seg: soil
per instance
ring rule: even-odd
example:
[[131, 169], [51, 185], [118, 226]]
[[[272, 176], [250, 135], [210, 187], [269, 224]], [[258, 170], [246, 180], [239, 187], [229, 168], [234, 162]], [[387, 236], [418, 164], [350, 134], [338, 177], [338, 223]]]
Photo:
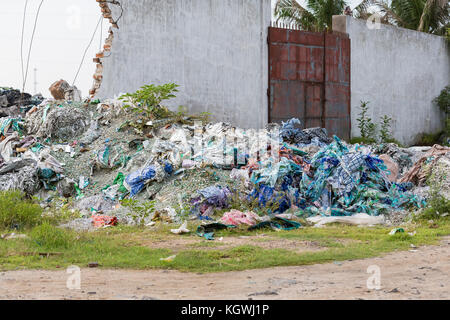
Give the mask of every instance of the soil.
[[[65, 270], [52, 271], [26, 270], [11, 271], [0, 273], [0, 299], [116, 299], [120, 300], [163, 299], [192, 299], [196, 300], [215, 299], [390, 299], [450, 299], [450, 237], [446, 237], [439, 246], [425, 246], [407, 251], [389, 253], [381, 257], [350, 261], [337, 261], [333, 263], [305, 266], [272, 268], [234, 272], [200, 274], [196, 273], [186, 273], [170, 270], [107, 270], [95, 268], [81, 269], [81, 290], [69, 290], [66, 286], [68, 275]], [[367, 280], [372, 274], [367, 273], [367, 268], [373, 265], [380, 267], [381, 285], [379, 290], [367, 288]]]

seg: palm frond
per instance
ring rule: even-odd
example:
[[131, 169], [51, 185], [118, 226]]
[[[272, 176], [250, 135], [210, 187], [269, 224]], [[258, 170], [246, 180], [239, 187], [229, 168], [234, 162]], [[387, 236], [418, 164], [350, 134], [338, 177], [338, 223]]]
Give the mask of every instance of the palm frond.
[[435, 32], [445, 26], [449, 24], [449, 2], [446, 0], [427, 0], [424, 6], [423, 12], [420, 17], [419, 24], [417, 30], [425, 32]]
[[295, 0], [278, 0], [275, 7], [275, 16], [277, 22], [281, 21], [290, 24], [294, 24], [300, 27], [301, 29], [315, 31], [316, 27], [317, 20], [312, 13], [302, 6]]

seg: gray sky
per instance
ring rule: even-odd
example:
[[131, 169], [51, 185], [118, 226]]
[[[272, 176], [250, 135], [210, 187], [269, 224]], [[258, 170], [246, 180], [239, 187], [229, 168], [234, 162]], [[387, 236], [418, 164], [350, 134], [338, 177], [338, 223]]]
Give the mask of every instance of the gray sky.
[[[72, 83], [84, 52], [91, 38], [100, 17], [100, 9], [96, 0], [44, 0], [39, 17], [32, 48], [25, 91], [31, 93], [41, 92], [45, 96], [49, 96], [48, 87], [55, 81], [62, 79]], [[0, 0], [0, 41], [1, 45], [0, 54], [0, 86], [10, 86], [21, 89], [22, 85], [20, 50], [23, 12], [26, 0]], [[107, 20], [103, 20], [103, 33], [101, 38], [99, 29], [85, 59], [76, 83], [77, 87], [82, 90], [83, 96], [87, 96], [92, 83], [92, 76], [95, 70], [95, 65], [91, 60], [99, 50], [100, 43], [103, 43], [109, 24]], [[29, 0], [27, 11], [23, 52], [25, 68], [35, 16], [40, 0]], [[34, 90], [34, 68], [37, 68], [37, 91]], [[362, 0], [350, 0], [352, 8]], [[302, 5], [306, 1], [299, 1]], [[276, 0], [271, 0], [274, 4]]]

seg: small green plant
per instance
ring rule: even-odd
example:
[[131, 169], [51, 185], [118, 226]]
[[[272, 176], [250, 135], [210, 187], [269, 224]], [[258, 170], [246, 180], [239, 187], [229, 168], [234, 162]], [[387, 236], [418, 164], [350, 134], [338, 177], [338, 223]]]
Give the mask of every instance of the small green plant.
[[48, 249], [54, 249], [69, 248], [73, 244], [74, 238], [71, 232], [52, 226], [49, 222], [44, 222], [43, 224], [33, 228], [30, 235], [32, 240], [39, 246]]
[[450, 85], [444, 88], [441, 92], [439, 96], [434, 99], [433, 101], [445, 114], [446, 119], [445, 122], [445, 135], [444, 139], [447, 144], [448, 144], [448, 140], [450, 137]]
[[361, 113], [359, 114], [359, 118], [357, 118], [358, 126], [359, 130], [360, 128], [361, 138], [368, 143], [372, 143], [376, 142], [375, 135], [376, 130], [376, 126], [372, 121], [372, 119], [368, 117], [367, 113], [368, 113], [369, 108], [368, 106], [369, 102], [361, 101], [360, 110], [361, 108]]
[[179, 85], [172, 83], [157, 86], [152, 84], [143, 86], [140, 89], [133, 93], [128, 93], [118, 98], [125, 102], [124, 108], [129, 108], [133, 111], [144, 116], [144, 117], [152, 120], [164, 118], [172, 114], [167, 107], [162, 106], [161, 103], [166, 100], [176, 97], [174, 93], [178, 92]]
[[[360, 105], [361, 112], [357, 120], [361, 135], [360, 137], [353, 137], [350, 142], [353, 144], [373, 144], [377, 142], [386, 143], [394, 143], [400, 146], [402, 145], [396, 140], [393, 137], [391, 128], [393, 119], [389, 116], [385, 115], [380, 118], [380, 124], [376, 125], [368, 115], [369, 108], [368, 106], [369, 102], [361, 101], [361, 107]], [[377, 136], [377, 129], [378, 125], [380, 125], [379, 136]]]
[[21, 229], [34, 226], [40, 223], [43, 210], [35, 200], [31, 199], [27, 199], [25, 194], [20, 191], [2, 191], [0, 194], [0, 229]]
[[[162, 105], [163, 101], [176, 97], [174, 93], [178, 92], [179, 85], [172, 83], [168, 83], [160, 86], [148, 85], [141, 87], [141, 89], [133, 93], [127, 93], [118, 98], [124, 102], [123, 108], [132, 110], [142, 117], [137, 121], [128, 121], [120, 128], [122, 129], [127, 126], [133, 127], [138, 134], [143, 134], [146, 126], [151, 126], [154, 130], [166, 125], [175, 123], [179, 123], [192, 125], [194, 121], [209, 122], [210, 113], [205, 112], [193, 115], [188, 115], [188, 109], [184, 106], [179, 106], [177, 113], [170, 110], [166, 107]], [[150, 119], [151, 123], [147, 124]]]
[[389, 142], [393, 140], [391, 132], [391, 128], [392, 118], [386, 115], [384, 115], [381, 119], [380, 132], [380, 136], [381, 142]]
[[140, 201], [133, 199], [125, 199], [121, 201], [122, 206], [129, 208], [131, 212], [128, 214], [133, 220], [137, 226], [144, 226], [146, 220], [150, 215], [154, 213], [155, 209], [155, 201]]

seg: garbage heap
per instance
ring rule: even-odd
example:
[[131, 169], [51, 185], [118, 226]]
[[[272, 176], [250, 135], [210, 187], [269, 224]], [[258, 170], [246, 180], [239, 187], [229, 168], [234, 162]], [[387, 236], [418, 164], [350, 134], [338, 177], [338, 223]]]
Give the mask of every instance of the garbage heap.
[[[391, 144], [375, 146], [350, 145], [336, 137], [329, 137], [324, 128], [310, 128], [303, 130], [299, 119], [293, 119], [279, 126], [271, 124], [263, 130], [237, 128], [225, 123], [198, 124], [187, 117], [181, 122], [160, 120], [143, 123], [136, 120], [135, 115], [122, 108], [122, 102], [114, 99], [80, 102], [47, 99], [34, 102], [22, 116], [1, 118], [0, 167], [0, 190], [18, 189], [39, 197], [44, 208], [73, 198], [73, 205], [82, 215], [75, 223], [90, 226], [92, 221], [117, 221], [121, 223], [134, 223], [129, 214], [130, 206], [125, 206], [123, 200], [130, 199], [144, 203], [155, 199], [155, 210], [145, 221], [146, 225], [164, 216], [165, 221], [180, 222], [190, 219], [225, 221], [229, 224], [254, 224], [290, 213], [290, 217], [333, 216], [351, 216], [364, 213], [373, 217], [399, 210], [424, 207], [427, 194], [413, 192], [424, 183], [417, 175], [423, 164], [447, 157], [450, 149], [443, 147], [404, 149]], [[118, 218], [99, 220], [99, 216]]]

